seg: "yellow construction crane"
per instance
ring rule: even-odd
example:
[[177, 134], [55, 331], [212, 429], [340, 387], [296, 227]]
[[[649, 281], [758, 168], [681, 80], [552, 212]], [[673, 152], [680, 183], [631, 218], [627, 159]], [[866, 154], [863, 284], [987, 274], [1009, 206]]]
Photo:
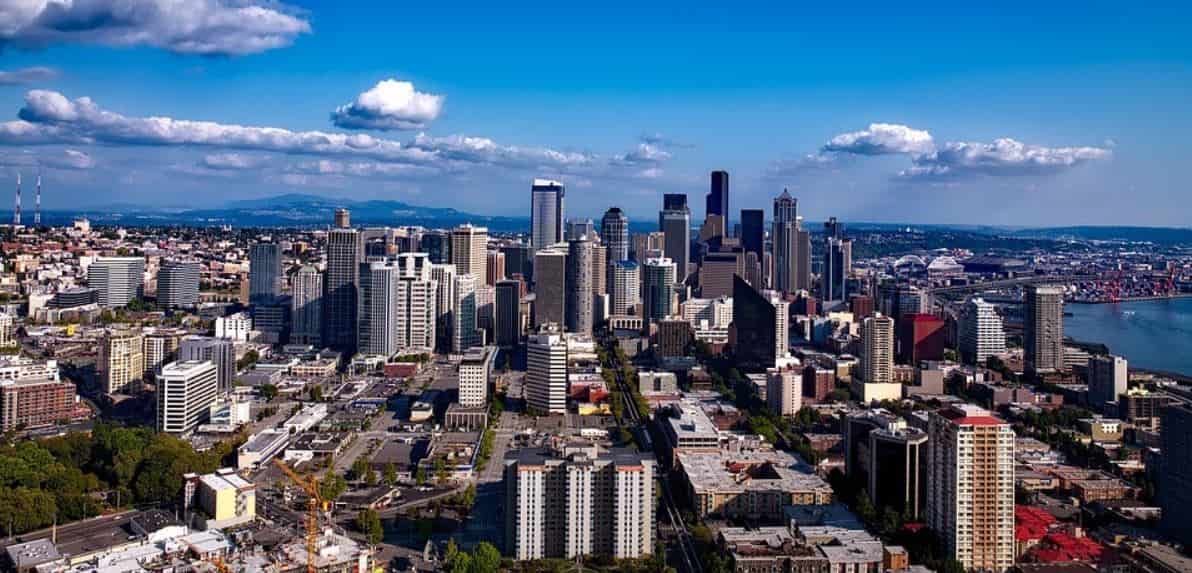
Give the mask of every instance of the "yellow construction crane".
[[316, 573], [316, 568], [317, 545], [319, 533], [319, 527], [318, 523], [320, 507], [326, 512], [328, 505], [319, 492], [318, 479], [314, 476], [307, 478], [302, 477], [280, 459], [274, 458], [273, 463], [283, 471], [290, 479], [308, 494], [308, 508], [306, 541], [307, 559], [307, 573]]

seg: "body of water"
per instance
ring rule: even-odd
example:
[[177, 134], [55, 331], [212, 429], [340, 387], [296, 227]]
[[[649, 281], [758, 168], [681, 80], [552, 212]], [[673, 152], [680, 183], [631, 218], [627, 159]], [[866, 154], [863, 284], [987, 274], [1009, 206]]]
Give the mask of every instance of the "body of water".
[[1078, 341], [1103, 343], [1108, 346], [1111, 352], [1126, 357], [1131, 366], [1192, 375], [1192, 298], [1177, 298], [1109, 304], [1068, 304], [1063, 308], [1073, 316], [1065, 316], [1064, 330], [1066, 335]]

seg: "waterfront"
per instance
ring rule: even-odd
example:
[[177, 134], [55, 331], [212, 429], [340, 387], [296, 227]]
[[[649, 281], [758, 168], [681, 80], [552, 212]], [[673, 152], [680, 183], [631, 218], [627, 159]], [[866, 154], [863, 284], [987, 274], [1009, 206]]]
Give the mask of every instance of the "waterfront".
[[1114, 304], [1068, 304], [1064, 309], [1072, 315], [1065, 317], [1065, 334], [1075, 340], [1105, 343], [1114, 354], [1125, 356], [1133, 367], [1175, 372], [1192, 376], [1192, 297], [1125, 302]]

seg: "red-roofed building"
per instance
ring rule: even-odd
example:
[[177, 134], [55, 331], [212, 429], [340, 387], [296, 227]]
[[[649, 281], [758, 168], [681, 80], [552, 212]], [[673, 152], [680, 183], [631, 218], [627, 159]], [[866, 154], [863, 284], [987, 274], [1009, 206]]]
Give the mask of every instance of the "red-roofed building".
[[946, 344], [945, 320], [930, 314], [908, 314], [898, 318], [898, 348], [897, 355], [899, 363], [916, 365], [925, 360], [942, 360]]
[[1074, 561], [1089, 562], [1098, 562], [1106, 549], [1101, 544], [1087, 537], [1077, 537], [1064, 533], [1049, 533], [1029, 554], [1028, 560], [1043, 563], [1068, 562]]
[[1033, 506], [1015, 505], [1015, 555], [1020, 557], [1033, 547], [1040, 543], [1049, 533], [1056, 520], [1054, 516], [1042, 509]]

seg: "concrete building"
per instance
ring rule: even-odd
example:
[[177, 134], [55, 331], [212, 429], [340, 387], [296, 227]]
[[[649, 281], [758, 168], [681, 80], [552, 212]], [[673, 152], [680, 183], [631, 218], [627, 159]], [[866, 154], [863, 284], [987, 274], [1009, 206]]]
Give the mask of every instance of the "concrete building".
[[505, 254], [498, 250], [489, 250], [486, 254], [486, 265], [485, 284], [490, 286], [495, 285], [498, 281], [503, 280], [507, 277]]
[[259, 242], [251, 245], [249, 253], [250, 263], [250, 270], [249, 275], [250, 281], [249, 300], [250, 304], [263, 304], [271, 302], [281, 294], [282, 276], [282, 258], [280, 245], [273, 243], [263, 243]]
[[779, 361], [789, 355], [789, 304], [774, 291], [758, 291], [738, 275], [734, 278], [733, 301], [733, 332], [735, 336], [734, 351], [740, 364], [747, 370], [760, 371], [777, 366]]
[[535, 179], [532, 184], [531, 191], [531, 231], [530, 235], [531, 247], [533, 251], [564, 241], [565, 187], [561, 182], [547, 179]]
[[324, 284], [323, 275], [313, 266], [305, 265], [294, 275], [291, 291], [291, 316], [292, 324], [290, 339], [292, 343], [321, 347], [322, 342], [323, 294]]
[[1162, 410], [1161, 448], [1163, 453], [1159, 467], [1157, 499], [1162, 510], [1160, 526], [1163, 532], [1186, 546], [1192, 545], [1192, 512], [1184, 511], [1192, 505], [1192, 461], [1192, 405], [1181, 403], [1168, 406]]
[[[710, 252], [704, 255], [699, 271], [700, 297], [705, 298], [715, 298], [732, 296], [733, 276], [747, 277], [744, 267], [744, 260], [743, 253], [738, 247], [728, 250]], [[757, 284], [758, 288], [764, 285]]]
[[611, 263], [611, 277], [609, 289], [611, 295], [610, 308], [610, 314], [616, 315], [621, 314], [630, 314], [634, 312], [637, 306], [641, 304], [641, 281], [639, 264], [635, 261], [622, 259]]
[[928, 465], [927, 524], [939, 535], [944, 556], [957, 560], [968, 570], [1003, 572], [1013, 566], [1015, 553], [1014, 507], [1015, 501], [1014, 457], [1015, 435], [1010, 425], [983, 409], [968, 405], [947, 407], [931, 414], [929, 420], [930, 457]]
[[525, 378], [525, 393], [527, 406], [542, 414], [565, 414], [568, 389], [567, 350], [567, 340], [557, 327], [544, 327], [540, 332], [529, 337], [527, 343], [527, 370]]
[[763, 448], [751, 450], [742, 448], [738, 451], [678, 452], [676, 456], [678, 473], [686, 485], [696, 513], [702, 519], [743, 519], [761, 521], [775, 521], [783, 519], [785, 507], [791, 505], [824, 505], [832, 502], [833, 494], [831, 486], [792, 455], [783, 451]]
[[534, 256], [534, 290], [533, 313], [535, 326], [551, 323], [562, 325], [566, 325], [566, 301], [568, 245], [564, 243], [539, 246]]
[[143, 349], [145, 369], [145, 374], [155, 374], [167, 363], [173, 361], [179, 347], [181, 334], [177, 331], [149, 331], [143, 334]]
[[593, 244], [588, 235], [584, 234], [574, 238], [569, 243], [567, 263], [566, 306], [567, 328], [570, 332], [591, 334], [594, 325], [593, 316]]
[[897, 352], [898, 362], [902, 364], [918, 365], [925, 361], [938, 361], [943, 359], [944, 351], [947, 345], [947, 333], [945, 319], [929, 314], [910, 313], [901, 315], [896, 321], [897, 333]]
[[655, 531], [654, 494], [655, 462], [650, 455], [617, 450], [612, 452], [549, 452], [521, 450], [507, 458], [504, 472], [505, 488], [505, 533], [507, 554], [519, 561], [550, 558], [571, 559], [582, 556], [603, 556], [618, 559], [634, 559], [651, 555], [654, 549]]
[[405, 352], [434, 352], [437, 333], [438, 285], [432, 277], [432, 264], [425, 253], [401, 253], [395, 259], [398, 268], [396, 298], [396, 337], [399, 350]]
[[601, 220], [601, 228], [600, 232], [601, 242], [608, 250], [608, 262], [613, 263], [629, 259], [630, 244], [628, 230], [629, 220], [625, 213], [618, 207], [611, 207], [605, 213]]
[[218, 387], [221, 394], [232, 392], [236, 374], [236, 358], [234, 345], [231, 340], [199, 336], [189, 336], [182, 339], [178, 351], [178, 361], [208, 361], [216, 364], [217, 372]]
[[197, 505], [206, 516], [205, 526], [209, 529], [218, 529], [250, 522], [255, 518], [256, 486], [238, 475], [230, 468], [225, 468], [213, 473], [200, 476], [193, 474], [184, 477], [198, 480], [197, 495]]
[[[690, 215], [685, 194], [664, 194], [664, 208], [659, 215], [659, 229], [664, 235], [663, 257], [673, 261], [675, 270], [672, 282], [679, 283], [685, 281], [689, 270], [690, 254]], [[643, 259], [639, 253], [639, 261]]]
[[[810, 252], [803, 252], [804, 245], [802, 239], [808, 236], [806, 232], [801, 230], [796, 199], [786, 189], [773, 201], [772, 246], [773, 251], [771, 276], [774, 289], [784, 293], [790, 293], [810, 288]], [[810, 244], [805, 245], [809, 250]]]
[[967, 364], [984, 365], [989, 357], [1004, 353], [1006, 349], [1006, 338], [1002, 318], [997, 312], [995, 306], [978, 297], [971, 297], [966, 302], [960, 314], [959, 327], [959, 352], [962, 360]]
[[674, 286], [676, 279], [677, 268], [676, 262], [669, 258], [650, 258], [640, 267], [641, 279], [642, 315], [647, 321], [654, 322], [662, 319], [672, 314]]
[[458, 371], [459, 381], [458, 389], [459, 393], [459, 405], [467, 408], [484, 407], [487, 403], [489, 385], [497, 354], [496, 349], [491, 346], [478, 348], [470, 349], [464, 356], [460, 363]]
[[794, 416], [802, 407], [802, 377], [799, 371], [791, 369], [784, 369], [772, 368], [767, 370], [766, 377], [766, 400], [768, 408], [776, 415], [783, 416]]
[[175, 434], [188, 434], [207, 421], [211, 405], [215, 403], [219, 394], [218, 385], [218, 373], [215, 364], [207, 361], [172, 362], [163, 367], [157, 379], [157, 431]]
[[240, 312], [229, 315], [216, 318], [215, 323], [215, 335], [217, 338], [226, 339], [236, 342], [246, 342], [250, 340], [253, 330], [253, 317], [247, 312]]
[[143, 379], [145, 368], [143, 349], [144, 343], [141, 334], [130, 331], [109, 331], [103, 338], [100, 343], [96, 366], [103, 387], [108, 394], [125, 393], [135, 390], [135, 384]]
[[0, 430], [5, 432], [22, 428], [29, 429], [52, 425], [61, 421], [71, 419], [78, 402], [76, 387], [71, 383], [48, 377], [43, 378], [35, 377], [0, 381]]
[[487, 249], [488, 231], [486, 227], [480, 227], [467, 224], [455, 227], [451, 232], [451, 240], [450, 259], [456, 270], [457, 274], [471, 274], [481, 281], [486, 276], [487, 268]]
[[200, 264], [196, 261], [167, 260], [162, 262], [157, 275], [157, 283], [156, 300], [159, 307], [167, 309], [182, 308], [191, 308], [197, 306], [199, 298], [200, 276]]
[[323, 318], [322, 323], [323, 331], [322, 342], [326, 346], [350, 356], [355, 354], [357, 346], [356, 338], [357, 334], [358, 294], [360, 265], [363, 259], [363, 242], [360, 234], [354, 229], [339, 228], [329, 231], [327, 241], [327, 265], [324, 279]]
[[868, 434], [868, 490], [876, 507], [889, 507], [915, 521], [923, 519], [926, 509], [928, 458], [928, 435], [924, 431], [901, 424], [895, 424], [874, 430]]
[[1091, 356], [1088, 361], [1088, 401], [1090, 406], [1097, 411], [1105, 411], [1108, 403], [1117, 404], [1119, 396], [1126, 393], [1128, 389], [1128, 364], [1126, 359], [1120, 356]]
[[1034, 374], [1056, 371], [1062, 369], [1064, 356], [1063, 337], [1063, 288], [1056, 286], [1027, 285], [1024, 289], [1024, 335], [1023, 339], [1024, 353], [1024, 365], [1027, 373]]
[[144, 285], [145, 259], [141, 257], [99, 257], [87, 267], [87, 286], [98, 290], [98, 302], [101, 307], [108, 308], [123, 307], [133, 300], [142, 298], [144, 294]]
[[866, 318], [862, 321], [861, 336], [862, 351], [861, 356], [861, 373], [860, 377], [865, 383], [874, 384], [881, 384], [894, 382], [893, 372], [894, 358], [894, 319], [877, 313]]

